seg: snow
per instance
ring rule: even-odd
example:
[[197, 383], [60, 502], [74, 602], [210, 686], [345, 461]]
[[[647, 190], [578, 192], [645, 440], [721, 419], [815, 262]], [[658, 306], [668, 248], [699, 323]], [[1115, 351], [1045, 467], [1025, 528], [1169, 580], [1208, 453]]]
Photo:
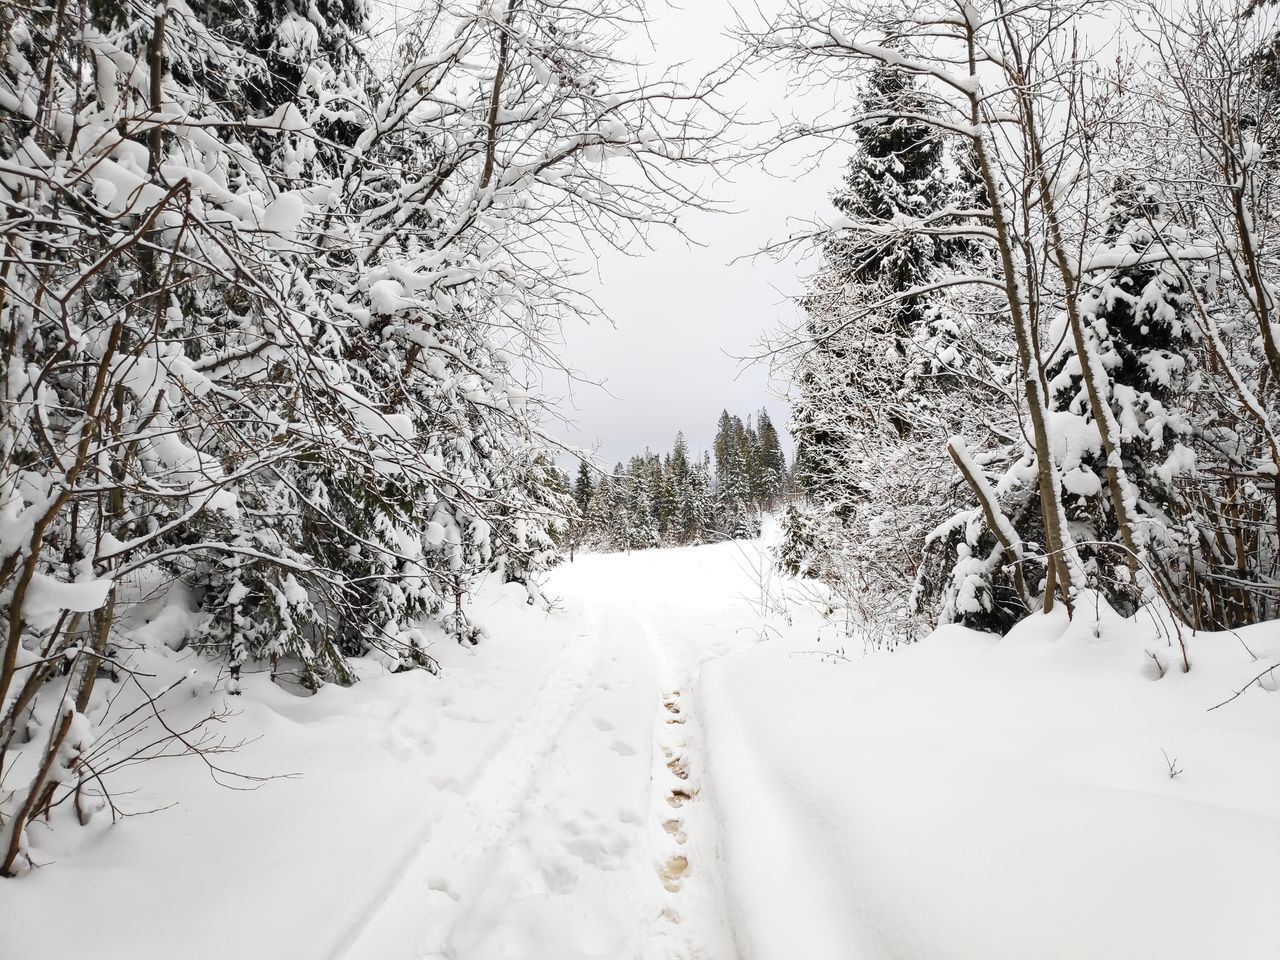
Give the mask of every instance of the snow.
[[285, 132], [300, 132], [309, 129], [310, 125], [296, 105], [290, 102], [282, 105], [269, 117], [259, 119], [251, 118], [243, 122], [248, 126]]
[[[766, 647], [716, 664], [704, 681], [714, 790], [721, 802], [726, 866], [743, 957], [883, 957], [1014, 958], [1275, 956], [1275, 930], [1266, 918], [1280, 888], [1275, 867], [1280, 851], [1279, 771], [1273, 761], [1280, 743], [1276, 698], [1257, 690], [1232, 713], [1205, 710], [1229, 696], [1252, 660], [1232, 637], [1203, 637], [1193, 647], [1194, 670], [1153, 682], [1139, 629], [1113, 622], [1095, 639], [1086, 613], [1066, 632], [1064, 620], [1038, 617], [1005, 641], [953, 627], [904, 652], [836, 665], [796, 659]], [[1245, 637], [1259, 657], [1280, 655], [1275, 627]], [[1172, 779], [1163, 749], [1183, 772]], [[762, 712], [765, 702], [787, 706]]]
[[404, 441], [413, 439], [415, 432], [411, 417], [406, 415], [382, 412], [357, 403], [351, 403], [350, 409], [356, 420], [370, 437], [394, 437]]
[[22, 609], [24, 620], [38, 629], [46, 629], [52, 626], [63, 611], [90, 612], [98, 609], [104, 605], [113, 582], [108, 579], [93, 579], [76, 582], [64, 582], [38, 573], [33, 576], [24, 599]]
[[[476, 617], [493, 632], [482, 659], [436, 637], [432, 649], [447, 667], [439, 680], [422, 671], [392, 675], [369, 662], [364, 681], [349, 689], [330, 687], [303, 699], [270, 682], [265, 673], [245, 673], [241, 697], [228, 697], [211, 670], [192, 650], [174, 654], [164, 647], [159, 669], [207, 678], [187, 699], [170, 707], [169, 723], [192, 722], [212, 710], [232, 710], [217, 732], [231, 741], [256, 737], [233, 754], [215, 758], [221, 765], [246, 774], [277, 777], [246, 793], [219, 788], [197, 762], [145, 763], [122, 777], [118, 786], [140, 792], [116, 798], [127, 811], [177, 805], [107, 828], [103, 815], [85, 831], [66, 824], [33, 837], [34, 859], [46, 865], [6, 888], [0, 911], [6, 941], [0, 955], [79, 958], [340, 956], [411, 855], [437, 834], [446, 841], [474, 842], [475, 834], [460, 835], [472, 787], [526, 714], [555, 664], [558, 638], [572, 617], [553, 624], [513, 597], [488, 596]], [[146, 913], [145, 933], [118, 924], [117, 898], [89, 895], [90, 890], [128, 890]], [[77, 896], [77, 921], [48, 937], [49, 911], [65, 893]], [[526, 758], [510, 753], [512, 761], [493, 789], [501, 794]], [[520, 811], [519, 794], [505, 794], [513, 816]], [[427, 904], [434, 909], [449, 897], [439, 892]]]
[[416, 303], [404, 296], [404, 286], [399, 281], [392, 279], [382, 279], [371, 283], [369, 290], [369, 301], [372, 309], [375, 313], [389, 315], [401, 311], [413, 308]]
[[297, 191], [281, 192], [270, 202], [263, 214], [261, 222], [262, 229], [273, 235], [272, 243], [280, 248], [289, 249], [297, 242], [299, 229], [308, 215], [308, 207], [303, 195]]
[[31, 837], [41, 867], [2, 887], [0, 956], [43, 958], [301, 958], [471, 960], [897, 958], [1269, 958], [1275, 955], [1273, 908], [1280, 893], [1280, 698], [1267, 666], [1280, 663], [1280, 628], [1269, 623], [1227, 635], [1186, 636], [1191, 672], [1181, 672], [1181, 647], [1150, 618], [1123, 620], [1086, 595], [1075, 618], [1033, 616], [1005, 639], [952, 627], [892, 654], [866, 654], [766, 577], [758, 543], [580, 556], [556, 569], [540, 592], [554, 600], [550, 611], [530, 604], [525, 588], [489, 582], [472, 610], [487, 639], [465, 650], [424, 626], [442, 677], [359, 662], [362, 683], [303, 697], [246, 671], [242, 697], [228, 697], [216, 667], [180, 642], [194, 627], [185, 597], [155, 606], [133, 634], [162, 680], [192, 675], [171, 701], [171, 725], [229, 708], [219, 736], [254, 739], [217, 762], [245, 774], [280, 775], [247, 792], [223, 790], [191, 759], [142, 764], [118, 775], [122, 807], [152, 813], [110, 826], [102, 813], [86, 829], [61, 821]]

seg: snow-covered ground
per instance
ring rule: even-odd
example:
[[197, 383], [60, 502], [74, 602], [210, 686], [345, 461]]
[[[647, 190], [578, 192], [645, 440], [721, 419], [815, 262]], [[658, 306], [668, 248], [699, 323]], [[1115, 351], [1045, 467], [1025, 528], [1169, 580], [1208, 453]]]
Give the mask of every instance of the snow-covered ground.
[[[578, 558], [551, 577], [552, 612], [530, 607], [518, 587], [488, 589], [475, 614], [491, 637], [474, 651], [437, 644], [445, 675], [383, 675], [370, 663], [364, 683], [301, 699], [253, 675], [238, 698], [201, 688], [173, 716], [199, 717], [224, 700], [239, 713], [222, 724], [227, 737], [262, 735], [221, 762], [247, 774], [298, 774], [244, 793], [220, 789], [195, 761], [159, 761], [127, 771], [138, 791], [119, 799], [131, 811], [174, 805], [111, 827], [66, 825], [34, 838], [36, 858], [48, 866], [0, 885], [0, 960], [215, 958], [531, 960], [917, 958], [1273, 958], [1280, 955], [1280, 701], [1268, 676], [1227, 705], [1208, 711], [1280, 658], [1280, 628], [1189, 639], [1190, 674], [1150, 626], [1081, 613], [1073, 624], [1037, 617], [1003, 640], [952, 628], [897, 654], [834, 653], [832, 637], [804, 607], [761, 603], [759, 547], [725, 545]], [[193, 654], [171, 654], [184, 669]]]

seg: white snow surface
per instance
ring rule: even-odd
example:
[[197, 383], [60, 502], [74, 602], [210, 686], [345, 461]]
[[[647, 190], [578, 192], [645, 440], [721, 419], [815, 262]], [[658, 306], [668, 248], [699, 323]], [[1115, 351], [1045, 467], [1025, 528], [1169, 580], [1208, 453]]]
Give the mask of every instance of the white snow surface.
[[1279, 669], [1212, 711], [1280, 658], [1278, 625], [1187, 638], [1190, 673], [1150, 619], [1127, 621], [1085, 602], [1074, 619], [1033, 617], [1004, 639], [951, 627], [896, 653], [865, 653], [785, 594], [787, 583], [762, 580], [759, 544], [734, 543], [620, 555], [583, 555], [554, 571], [543, 593], [556, 599], [550, 612], [528, 604], [523, 587], [489, 585], [473, 613], [489, 636], [473, 651], [436, 639], [444, 675], [390, 674], [369, 662], [363, 683], [302, 698], [253, 673], [231, 698], [213, 667], [165, 635], [168, 619], [186, 630], [180, 608], [168, 607], [137, 633], [163, 665], [198, 679], [167, 716], [173, 725], [226, 705], [236, 712], [217, 731], [231, 740], [257, 738], [217, 762], [245, 774], [296, 774], [245, 793], [218, 787], [192, 758], [151, 762], [117, 773], [118, 802], [128, 811], [160, 810], [110, 825], [104, 813], [83, 829], [70, 818], [32, 836], [37, 869], [0, 885], [0, 960], [166, 959], [447, 960], [732, 960], [978, 958], [1273, 958], [1280, 955], [1280, 722]]

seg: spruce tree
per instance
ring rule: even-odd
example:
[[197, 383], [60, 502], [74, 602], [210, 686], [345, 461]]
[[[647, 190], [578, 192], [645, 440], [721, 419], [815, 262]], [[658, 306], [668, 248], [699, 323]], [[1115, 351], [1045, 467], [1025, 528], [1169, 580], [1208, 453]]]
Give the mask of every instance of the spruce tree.
[[689, 505], [691, 496], [690, 467], [687, 444], [682, 432], [677, 432], [671, 453], [667, 461], [666, 476], [671, 508], [670, 525], [670, 537], [673, 543], [689, 543], [694, 536], [691, 523], [692, 515]]
[[590, 469], [585, 461], [580, 461], [573, 487], [573, 496], [581, 515], [585, 518], [589, 512], [593, 489]]
[[727, 410], [723, 410], [718, 421], [716, 434], [713, 443], [717, 482], [723, 485], [726, 481], [730, 463], [734, 458], [734, 454], [738, 446], [738, 440], [733, 417]]
[[801, 305], [806, 309], [808, 339], [812, 345], [796, 374], [799, 396], [793, 410], [793, 428], [801, 453], [801, 481], [812, 501], [833, 505], [840, 516], [850, 514], [859, 491], [855, 478], [861, 432], [871, 430], [906, 436], [916, 420], [911, 396], [904, 391], [907, 356], [916, 328], [925, 320], [930, 306], [923, 295], [909, 293], [955, 255], [954, 242], [918, 231], [900, 230], [888, 236], [870, 229], [928, 216], [945, 206], [951, 189], [944, 173], [944, 142], [930, 125], [911, 116], [928, 112], [927, 102], [910, 76], [889, 66], [873, 69], [864, 88], [861, 110], [882, 117], [857, 127], [857, 145], [842, 184], [831, 200], [842, 219], [823, 243], [823, 268]]
[[947, 403], [933, 404], [940, 383], [931, 364], [939, 306], [920, 291], [940, 272], [953, 272], [967, 250], [949, 238], [910, 226], [953, 205], [961, 188], [950, 181], [945, 140], [926, 120], [932, 102], [910, 74], [882, 64], [868, 74], [857, 111], [868, 118], [857, 125], [855, 151], [833, 200], [838, 215], [821, 243], [822, 266], [802, 300], [806, 321], [796, 368], [791, 430], [797, 445], [795, 473], [808, 505], [786, 511], [780, 552], [790, 570], [805, 570], [840, 589], [857, 589], [846, 601], [861, 604], [875, 617], [904, 608], [927, 537], [948, 510], [942, 490], [955, 472], [945, 453]]
[[606, 474], [600, 477], [591, 494], [586, 519], [586, 527], [585, 542], [594, 548], [605, 551], [621, 549], [614, 537], [613, 514], [616, 499], [613, 487], [613, 478]]
[[714, 498], [709, 455], [706, 454], [694, 461], [690, 469], [687, 498], [682, 511], [681, 525], [688, 543], [700, 543], [714, 540], [716, 536], [716, 522]]
[[757, 429], [759, 437], [759, 465], [762, 509], [775, 510], [780, 501], [787, 472], [785, 457], [777, 432], [766, 410], [762, 408], [757, 416]]
[[[1193, 426], [1183, 398], [1197, 368], [1193, 321], [1194, 297], [1176, 266], [1162, 256], [1142, 257], [1147, 252], [1159, 253], [1183, 231], [1170, 220], [1152, 185], [1122, 176], [1114, 186], [1098, 251], [1100, 257], [1139, 262], [1086, 275], [1079, 307], [1110, 382], [1110, 405], [1121, 431], [1120, 452], [1137, 513], [1156, 522], [1138, 524], [1144, 537], [1176, 527], [1182, 512], [1174, 482], [1194, 467], [1195, 458], [1189, 446]], [[1131, 613], [1138, 597], [1129, 581], [1127, 556], [1118, 547], [1094, 545], [1119, 543], [1116, 521], [1105, 492], [1105, 462], [1101, 450], [1087, 450], [1076, 463], [1063, 463], [1064, 500], [1070, 520], [1090, 530], [1079, 548], [1113, 607]], [[1080, 362], [1066, 337], [1062, 355], [1049, 369], [1050, 387], [1059, 411], [1093, 422], [1080, 374]], [[1170, 544], [1156, 542], [1153, 562]]]

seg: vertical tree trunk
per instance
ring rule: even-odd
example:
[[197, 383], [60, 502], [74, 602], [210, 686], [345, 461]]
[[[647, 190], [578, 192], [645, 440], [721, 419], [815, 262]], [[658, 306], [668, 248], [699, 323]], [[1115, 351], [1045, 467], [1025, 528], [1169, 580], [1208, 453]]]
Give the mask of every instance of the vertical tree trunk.
[[[1050, 565], [1049, 585], [1057, 590], [1070, 611], [1073, 601], [1075, 567], [1074, 547], [1065, 528], [1065, 514], [1062, 507], [1060, 486], [1049, 443], [1047, 419], [1048, 408], [1034, 339], [1018, 277], [1014, 246], [999, 187], [982, 132], [983, 122], [978, 92], [969, 92], [971, 135], [979, 168], [990, 202], [1010, 316], [1015, 335], [1024, 396], [1032, 426], [1046, 551]], [[966, 28], [970, 73], [976, 76], [977, 44], [971, 23]], [[1050, 612], [1055, 601], [1052, 588], [1045, 593], [1044, 610]]]
[[1016, 76], [1016, 81], [1023, 126], [1035, 171], [1039, 205], [1049, 229], [1049, 244], [1054, 262], [1064, 283], [1066, 313], [1095, 425], [1098, 431], [1106, 460], [1105, 472], [1111, 505], [1126, 553], [1126, 561], [1136, 586], [1143, 550], [1136, 537], [1128, 496], [1131, 485], [1125, 472], [1118, 442], [1119, 428], [1110, 405], [1110, 384], [1080, 316], [1078, 300], [1079, 286], [1077, 273], [1068, 256], [1040, 137], [1035, 107], [1023, 76]]

